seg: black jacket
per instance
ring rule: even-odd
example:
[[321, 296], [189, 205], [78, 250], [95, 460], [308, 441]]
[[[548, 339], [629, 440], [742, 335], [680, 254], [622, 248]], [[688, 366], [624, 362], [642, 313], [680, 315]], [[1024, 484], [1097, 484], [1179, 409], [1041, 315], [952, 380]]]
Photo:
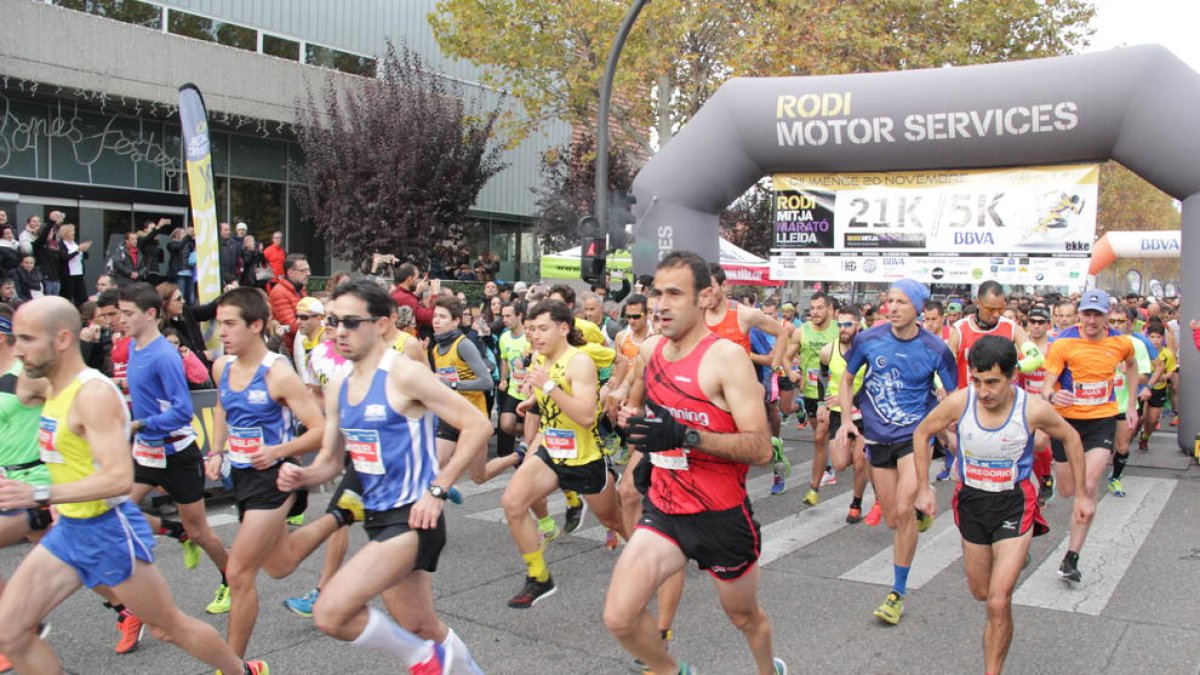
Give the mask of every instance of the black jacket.
[[214, 319], [216, 315], [217, 300], [201, 305], [185, 305], [182, 314], [178, 317], [168, 321], [167, 325], [175, 329], [181, 335], [181, 343], [192, 351], [201, 361], [207, 370], [211, 373], [212, 364], [206, 356], [205, 351], [206, 347], [203, 332], [200, 327], [200, 322]]
[[[118, 286], [124, 286], [136, 281], [146, 281], [148, 266], [146, 256], [139, 253], [136, 264], [127, 249], [126, 244], [122, 241], [113, 254], [112, 264], [114, 279]], [[131, 276], [135, 271], [139, 277], [135, 280]]]
[[168, 269], [167, 273], [169, 280], [173, 281], [181, 270], [189, 269], [188, 259], [190, 255], [195, 249], [195, 239], [189, 235], [180, 240], [171, 240], [167, 242], [168, 257]]
[[218, 239], [220, 271], [223, 286], [238, 280], [240, 270], [239, 263], [239, 253], [242, 248], [242, 242], [232, 237], [228, 239]]

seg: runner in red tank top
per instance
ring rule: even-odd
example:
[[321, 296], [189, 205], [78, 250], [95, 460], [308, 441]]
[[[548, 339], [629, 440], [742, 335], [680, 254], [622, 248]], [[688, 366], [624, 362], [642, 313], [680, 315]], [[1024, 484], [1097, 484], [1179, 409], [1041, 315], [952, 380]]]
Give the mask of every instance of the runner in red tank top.
[[660, 261], [653, 286], [659, 298], [660, 335], [644, 342], [638, 364], [645, 363], [645, 379], [622, 408], [618, 422], [628, 430], [628, 443], [652, 458], [638, 466], [637, 479], [650, 487], [639, 525], [617, 563], [606, 599], [605, 623], [614, 636], [653, 673], [692, 673], [690, 666], [671, 657], [646, 607], [656, 588], [685, 567], [690, 558], [713, 575], [721, 603], [732, 623], [744, 633], [761, 675], [787, 671], [784, 663], [772, 655], [770, 622], [757, 600], [761, 535], [745, 493], [746, 463], [766, 464], [772, 459], [761, 387], [746, 351], [709, 333], [703, 313], [715, 294], [707, 264], [693, 253], [675, 252]]

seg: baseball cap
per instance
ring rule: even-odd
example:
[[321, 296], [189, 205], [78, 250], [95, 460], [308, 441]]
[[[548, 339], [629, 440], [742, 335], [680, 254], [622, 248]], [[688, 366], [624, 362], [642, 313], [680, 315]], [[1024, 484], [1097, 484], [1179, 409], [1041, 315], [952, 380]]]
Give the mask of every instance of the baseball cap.
[[248, 230], [248, 225], [244, 222], [238, 222], [235, 227], [235, 230], [240, 231]]
[[296, 312], [317, 315], [324, 315], [325, 311], [321, 302], [317, 299], [313, 297], [303, 297], [298, 303], [296, 307]]
[[962, 312], [963, 308], [960, 302], [950, 302], [946, 307], [946, 312]]
[[526, 283], [522, 281], [517, 281], [513, 286], [513, 292], [518, 294], [526, 292], [528, 287]]
[[1110, 306], [1110, 295], [1101, 289], [1090, 289], [1083, 293], [1078, 308], [1080, 312], [1085, 311], [1094, 311], [1104, 313], [1109, 312]]
[[1040, 318], [1049, 321], [1051, 317], [1047, 307], [1038, 305], [1029, 309], [1027, 316], [1030, 318]]

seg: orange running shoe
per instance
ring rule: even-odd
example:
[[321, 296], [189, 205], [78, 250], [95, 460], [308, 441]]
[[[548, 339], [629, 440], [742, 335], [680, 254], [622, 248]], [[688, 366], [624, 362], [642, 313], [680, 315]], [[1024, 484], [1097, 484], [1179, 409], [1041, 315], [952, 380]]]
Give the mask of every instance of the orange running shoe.
[[880, 502], [876, 501], [867, 515], [864, 520], [867, 525], [873, 527], [877, 526], [881, 522], [882, 514]]
[[120, 618], [117, 624], [117, 628], [121, 635], [120, 639], [115, 649], [116, 654], [129, 654], [137, 649], [145, 632], [145, 627], [142, 621], [126, 608], [120, 612]]

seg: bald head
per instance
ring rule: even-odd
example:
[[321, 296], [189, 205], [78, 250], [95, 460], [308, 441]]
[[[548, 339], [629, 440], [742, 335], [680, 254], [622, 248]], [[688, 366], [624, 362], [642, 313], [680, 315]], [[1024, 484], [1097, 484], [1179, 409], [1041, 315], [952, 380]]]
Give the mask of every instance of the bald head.
[[54, 335], [65, 330], [71, 335], [74, 341], [78, 341], [81, 325], [81, 319], [77, 310], [70, 302], [63, 298], [55, 296], [44, 296], [21, 305], [16, 314], [14, 324], [26, 325], [38, 328], [47, 333]]

